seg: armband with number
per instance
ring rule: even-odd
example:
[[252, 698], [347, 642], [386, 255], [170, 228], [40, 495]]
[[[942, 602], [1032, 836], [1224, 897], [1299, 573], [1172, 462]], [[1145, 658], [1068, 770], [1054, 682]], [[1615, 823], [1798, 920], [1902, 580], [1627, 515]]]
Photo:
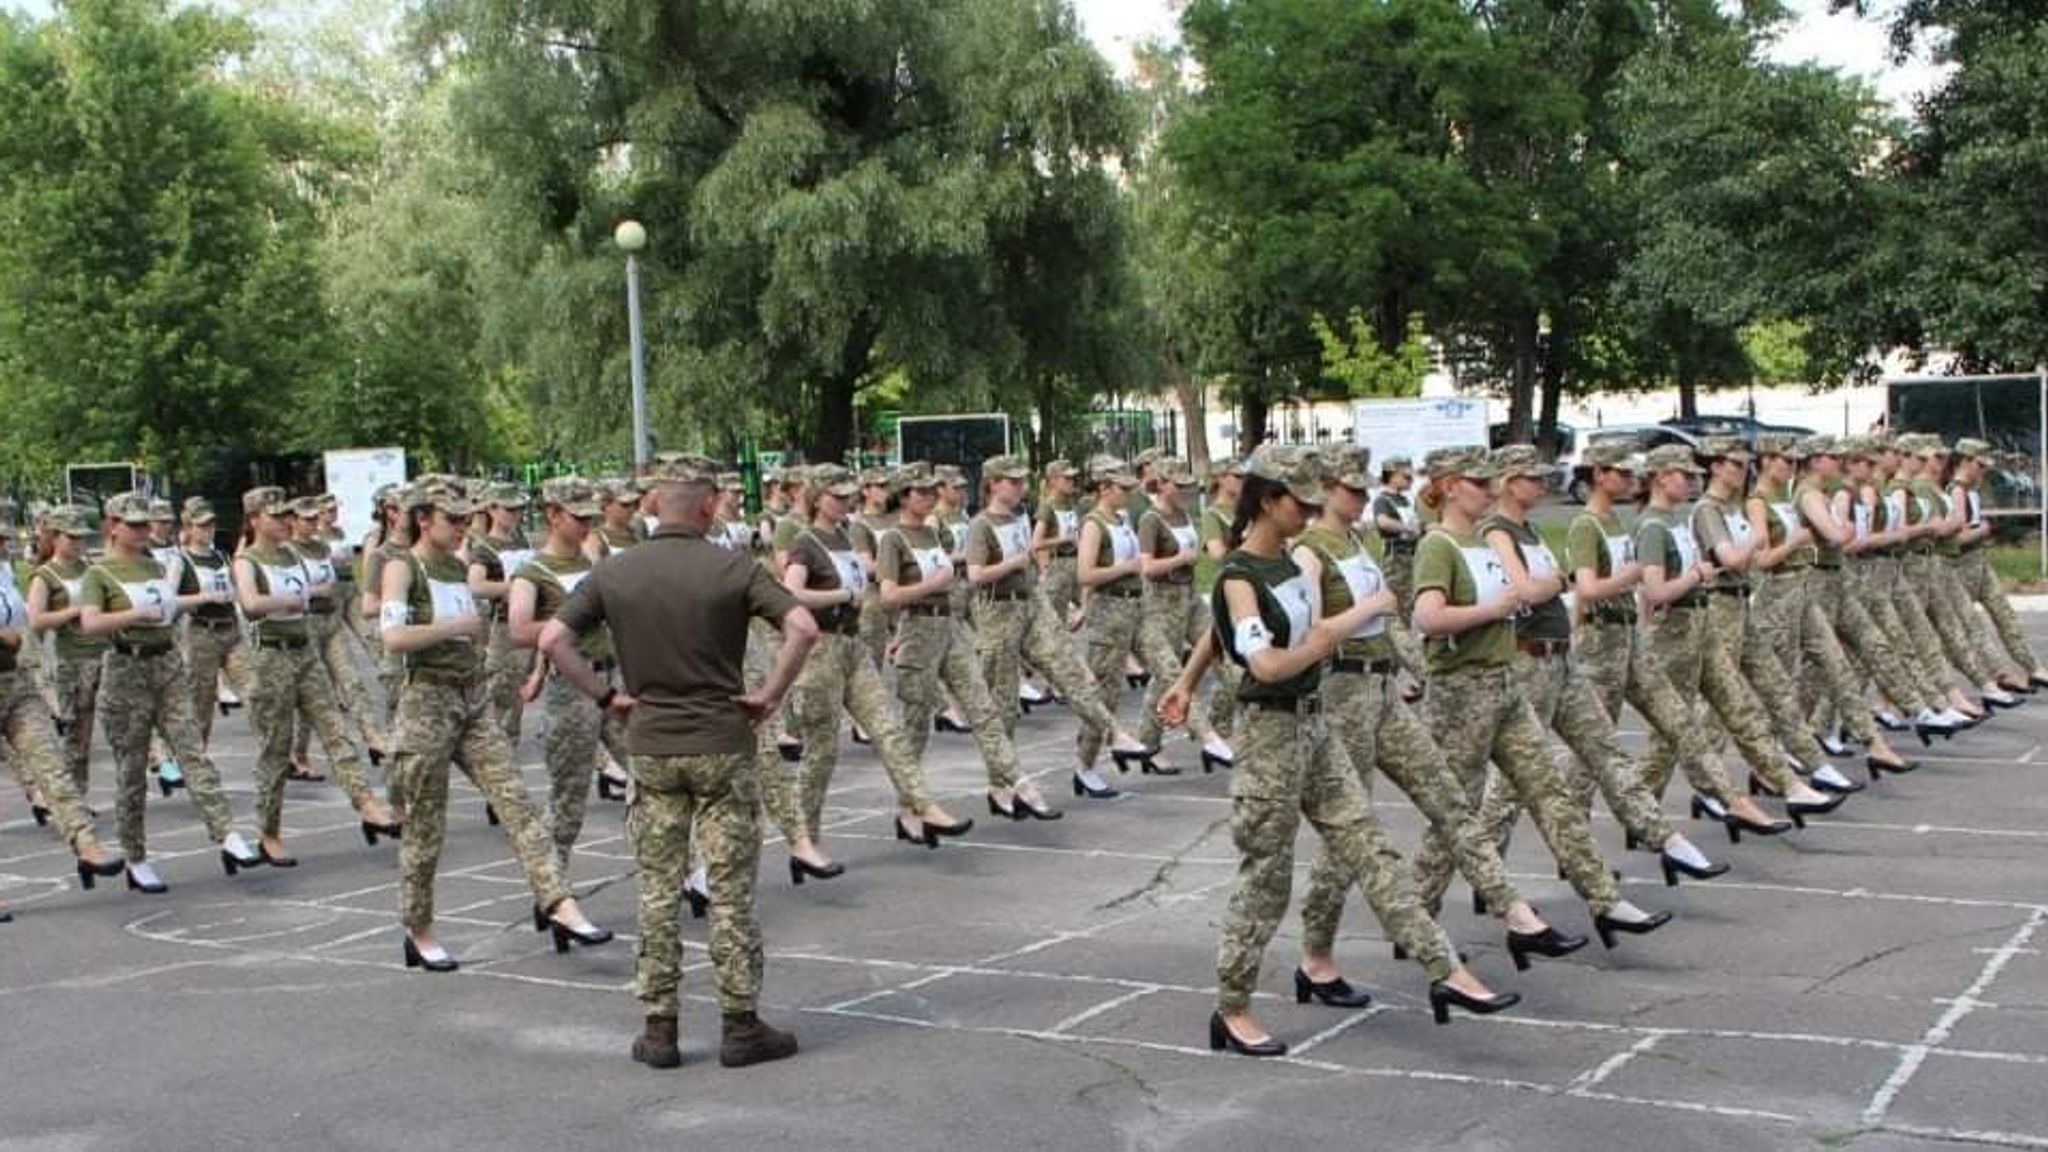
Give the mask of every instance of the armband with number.
[[380, 630], [403, 627], [409, 624], [410, 620], [409, 606], [402, 602], [388, 602], [381, 605], [379, 616]]
[[1272, 636], [1262, 619], [1252, 616], [1236, 622], [1233, 629], [1234, 647], [1240, 657], [1247, 660], [1255, 654], [1272, 647]]

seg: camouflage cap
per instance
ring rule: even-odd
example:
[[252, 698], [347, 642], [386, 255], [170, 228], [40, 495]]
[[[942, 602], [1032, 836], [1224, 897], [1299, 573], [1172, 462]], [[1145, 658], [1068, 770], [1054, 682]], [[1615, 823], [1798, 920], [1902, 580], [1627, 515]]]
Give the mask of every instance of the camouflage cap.
[[1635, 454], [1631, 445], [1623, 439], [1606, 439], [1589, 444], [1581, 454], [1582, 461], [1590, 466], [1615, 470], [1627, 471], [1632, 470]]
[[743, 492], [745, 488], [744, 480], [741, 474], [737, 472], [720, 472], [715, 479], [720, 490], [724, 491]]
[[892, 494], [899, 495], [912, 490], [934, 490], [937, 484], [930, 465], [922, 461], [914, 461], [905, 464], [896, 469], [891, 478], [890, 487]]
[[1798, 443], [1797, 448], [1804, 458], [1810, 459], [1823, 456], [1838, 457], [1843, 456], [1843, 449], [1839, 438], [1825, 434], [1816, 434], [1804, 438]]
[[872, 487], [887, 487], [891, 476], [891, 470], [884, 467], [868, 467], [860, 470], [858, 474], [859, 483], [863, 488]]
[[201, 496], [193, 496], [184, 500], [181, 511], [181, 518], [184, 523], [197, 525], [217, 522], [217, 514], [211, 502]]
[[1473, 445], [1440, 448], [1433, 450], [1426, 455], [1423, 462], [1423, 471], [1433, 479], [1453, 477], [1461, 477], [1478, 480], [1491, 480], [1495, 474], [1485, 448]]
[[855, 473], [841, 465], [823, 464], [812, 469], [810, 483], [815, 487], [840, 498], [849, 498], [859, 495], [860, 485]]
[[700, 454], [688, 453], [662, 453], [651, 463], [643, 482], [650, 487], [662, 484], [715, 484], [719, 471], [718, 462]]
[[177, 511], [170, 501], [160, 498], [151, 498], [149, 506], [149, 513], [153, 522], [168, 523], [175, 523], [177, 519]]
[[1412, 474], [1414, 470], [1412, 458], [1402, 455], [1397, 455], [1386, 458], [1381, 465], [1381, 476], [1389, 476], [1398, 472], [1408, 472]]
[[1759, 433], [1756, 442], [1756, 451], [1761, 456], [1773, 456], [1796, 461], [1804, 458], [1805, 453], [1801, 447], [1800, 437], [1789, 433]]
[[1496, 476], [1504, 479], [1517, 477], [1541, 479], [1548, 479], [1554, 470], [1542, 461], [1540, 454], [1533, 445], [1519, 444], [1509, 444], [1490, 452], [1487, 462]]
[[1048, 479], [1064, 477], [1077, 477], [1080, 471], [1072, 462], [1065, 459], [1055, 459], [1046, 466], [1045, 474]]
[[542, 503], [546, 506], [556, 507], [574, 517], [589, 518], [602, 515], [602, 497], [596, 485], [582, 476], [560, 476], [544, 481], [541, 492]]
[[1363, 493], [1371, 486], [1370, 465], [1370, 452], [1368, 448], [1351, 444], [1338, 444], [1322, 448], [1318, 453], [1330, 479], [1354, 491]]
[[1319, 508], [1324, 500], [1324, 482], [1328, 474], [1314, 452], [1301, 446], [1266, 444], [1255, 450], [1246, 462], [1246, 475], [1281, 484], [1299, 503]]
[[1153, 447], [1140, 451], [1131, 461], [1131, 467], [1134, 472], [1157, 464], [1166, 458], [1166, 453], [1161, 448]]
[[1954, 447], [1954, 454], [1959, 457], [1971, 459], [1987, 458], [1993, 454], [1993, 448], [1991, 444], [1979, 438], [1962, 438], [1957, 441]]
[[288, 508], [290, 514], [301, 519], [309, 520], [317, 518], [321, 511], [321, 504], [319, 498], [312, 496], [303, 496], [290, 501]]
[[93, 535], [92, 516], [86, 508], [73, 504], [64, 504], [47, 510], [41, 520], [43, 526], [57, 533], [76, 538], [84, 538]]
[[1010, 479], [1021, 480], [1028, 479], [1031, 473], [1027, 462], [1022, 456], [1006, 454], [991, 457], [984, 461], [982, 467], [982, 476], [987, 479]]
[[339, 505], [338, 497], [333, 492], [324, 492], [317, 494], [314, 498], [318, 503], [322, 511], [337, 509]]
[[1642, 470], [1650, 475], [1674, 470], [1700, 476], [1704, 471], [1695, 458], [1694, 450], [1683, 444], [1667, 444], [1652, 449], [1643, 456]]
[[1090, 458], [1087, 464], [1088, 483], [1093, 487], [1099, 487], [1105, 484], [1115, 484], [1131, 488], [1139, 482], [1135, 474], [1123, 459], [1105, 454], [1100, 454]]
[[638, 505], [640, 492], [636, 482], [628, 478], [613, 476], [598, 479], [595, 483], [604, 503], [614, 503]]
[[126, 492], [110, 498], [102, 510], [103, 517], [133, 525], [146, 525], [151, 523], [150, 498], [138, 492]]
[[1938, 434], [1932, 433], [1913, 433], [1906, 437], [1901, 437], [1902, 443], [1909, 439], [1911, 446], [1907, 450], [1916, 456], [1941, 455], [1946, 454], [1947, 450]]
[[242, 509], [245, 515], [290, 515], [288, 494], [283, 488], [274, 486], [262, 486], [246, 490], [242, 497]]
[[415, 507], [430, 507], [451, 517], [466, 518], [475, 514], [480, 509], [459, 486], [449, 484], [428, 484], [419, 486], [419, 502]]
[[374, 491], [372, 497], [373, 504], [379, 508], [397, 503], [399, 494], [405, 485], [388, 483], [378, 486]]
[[1866, 435], [1855, 435], [1841, 438], [1840, 443], [1844, 457], [1868, 460], [1875, 458], [1881, 450], [1876, 438]]
[[1701, 442], [1698, 453], [1701, 458], [1735, 460], [1746, 463], [1753, 459], [1752, 449], [1748, 442], [1739, 437], [1730, 435], [1715, 435], [1704, 438]]
[[1188, 461], [1178, 457], [1169, 457], [1161, 460], [1158, 465], [1158, 472], [1161, 477], [1179, 488], [1192, 489], [1200, 487], [1200, 483]]
[[939, 485], [964, 485], [966, 481], [965, 473], [959, 467], [949, 464], [938, 464], [933, 466], [933, 475]]
[[483, 493], [483, 503], [497, 507], [509, 509], [522, 509], [528, 506], [529, 500], [526, 490], [522, 485], [510, 482], [491, 483]]

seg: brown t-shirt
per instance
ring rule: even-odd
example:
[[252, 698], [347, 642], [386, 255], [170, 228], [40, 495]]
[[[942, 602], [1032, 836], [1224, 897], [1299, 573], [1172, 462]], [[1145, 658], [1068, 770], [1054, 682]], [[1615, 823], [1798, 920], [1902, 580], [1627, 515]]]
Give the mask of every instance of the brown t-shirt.
[[626, 690], [640, 701], [630, 716], [626, 739], [629, 752], [640, 755], [707, 755], [751, 752], [756, 738], [747, 716], [732, 700], [744, 693], [742, 667], [749, 621], [755, 617], [778, 623], [797, 605], [794, 597], [748, 556], [716, 546], [699, 533], [665, 525], [643, 544], [611, 556], [582, 581], [556, 618], [581, 636], [601, 624], [610, 626]]
[[[913, 526], [900, 523], [880, 533], [876, 568], [879, 582], [884, 580], [902, 587], [916, 586], [949, 563], [945, 547], [936, 528], [928, 523]], [[943, 605], [947, 602], [943, 595], [936, 594], [916, 603]]]
[[[967, 563], [976, 567], [986, 567], [1002, 562], [1018, 551], [1028, 549], [1031, 538], [1031, 523], [1022, 514], [984, 510], [971, 521], [966, 533], [965, 554]], [[977, 590], [1007, 593], [1029, 590], [1035, 584], [1035, 566], [1029, 563], [991, 584], [977, 586]]]
[[[1142, 552], [1153, 559], [1171, 559], [1184, 552], [1192, 552], [1199, 546], [1198, 530], [1191, 517], [1183, 510], [1168, 512], [1163, 506], [1155, 504], [1140, 519], [1138, 529], [1139, 545]], [[1187, 584], [1192, 582], [1194, 571], [1192, 567], [1181, 567], [1160, 578], [1147, 578], [1156, 583]]]

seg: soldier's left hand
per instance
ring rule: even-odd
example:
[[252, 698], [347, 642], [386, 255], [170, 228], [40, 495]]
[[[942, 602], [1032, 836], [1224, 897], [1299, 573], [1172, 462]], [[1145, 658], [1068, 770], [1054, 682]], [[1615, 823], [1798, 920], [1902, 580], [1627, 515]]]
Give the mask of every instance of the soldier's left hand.
[[623, 717], [629, 714], [637, 705], [637, 698], [623, 691], [619, 691], [614, 693], [607, 710], [614, 715]]

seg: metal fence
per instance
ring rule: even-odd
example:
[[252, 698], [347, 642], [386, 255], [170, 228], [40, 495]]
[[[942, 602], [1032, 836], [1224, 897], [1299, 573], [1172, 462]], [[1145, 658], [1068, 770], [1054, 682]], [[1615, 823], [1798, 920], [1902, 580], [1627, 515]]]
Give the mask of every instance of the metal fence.
[[1984, 511], [2001, 525], [2002, 532], [2021, 533], [2031, 529], [2037, 533], [2040, 548], [2039, 571], [2048, 580], [2048, 464], [2042, 451], [2048, 443], [2048, 372], [2021, 374], [1906, 378], [1887, 380], [1887, 422], [1892, 431], [1935, 432], [1951, 443], [1966, 436], [1990, 442], [1994, 450], [1983, 488]]

